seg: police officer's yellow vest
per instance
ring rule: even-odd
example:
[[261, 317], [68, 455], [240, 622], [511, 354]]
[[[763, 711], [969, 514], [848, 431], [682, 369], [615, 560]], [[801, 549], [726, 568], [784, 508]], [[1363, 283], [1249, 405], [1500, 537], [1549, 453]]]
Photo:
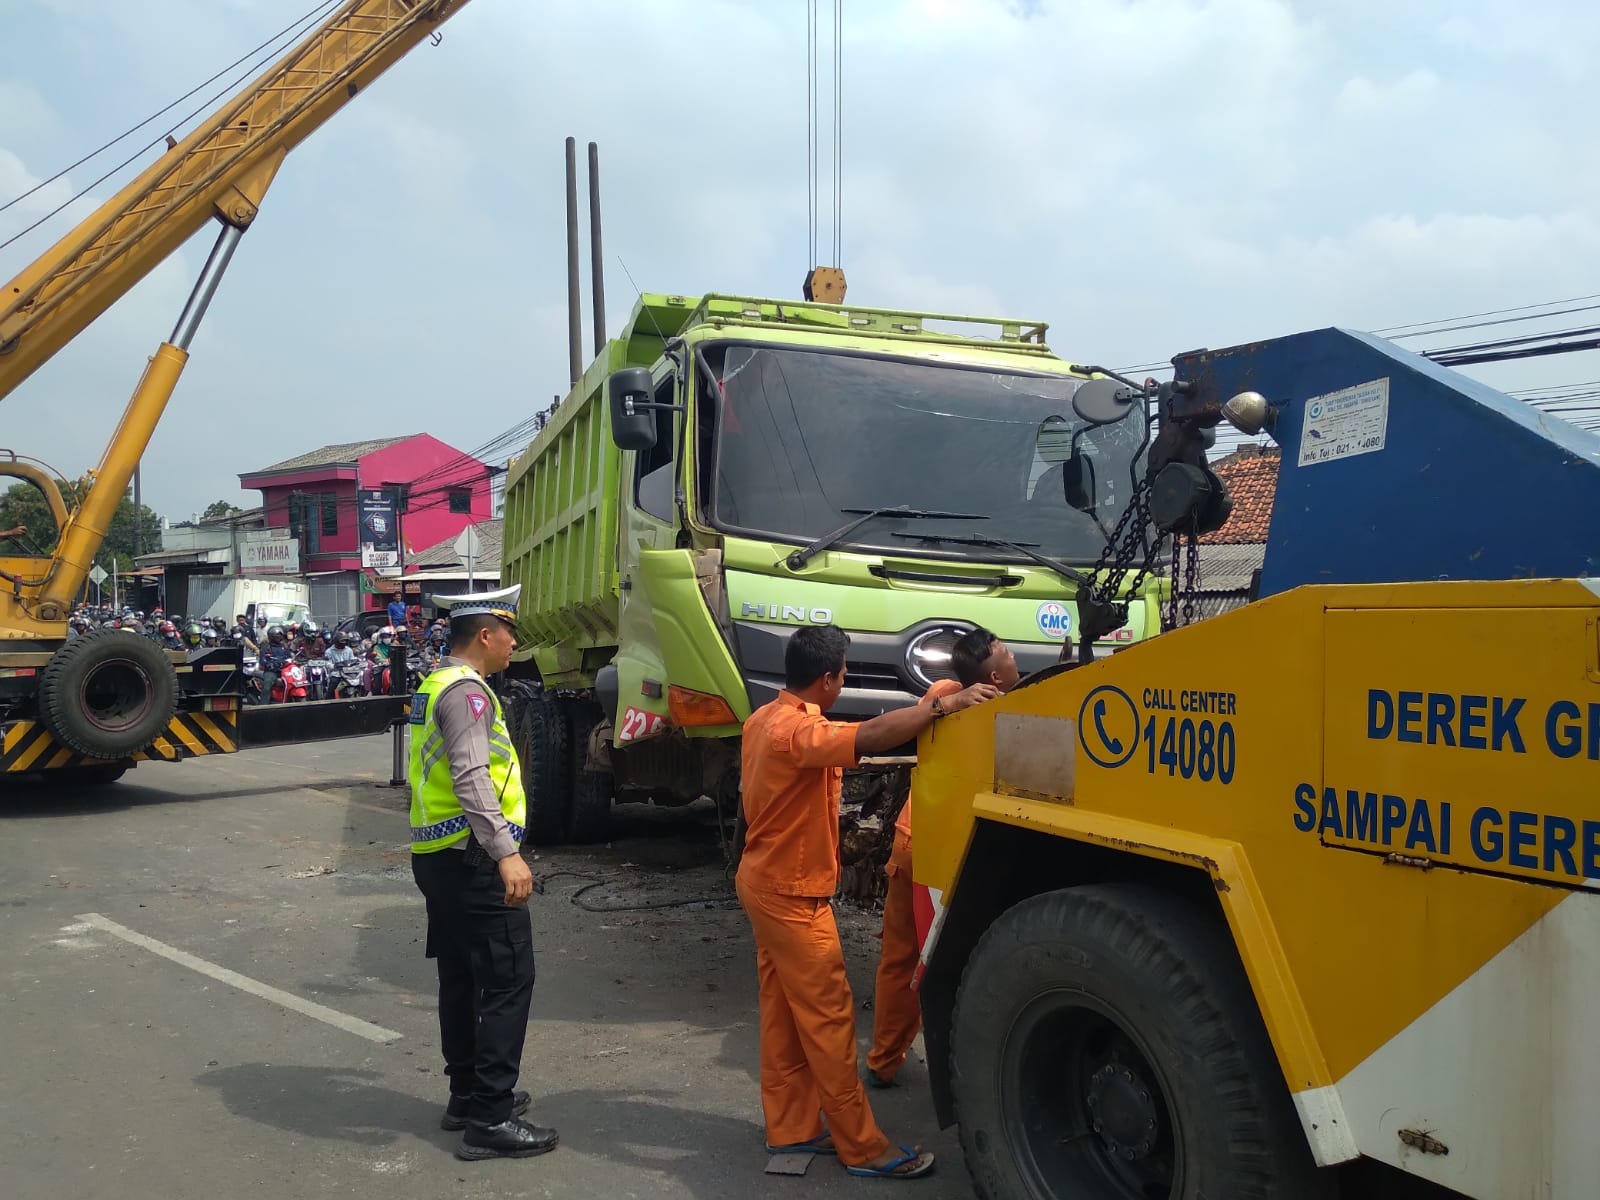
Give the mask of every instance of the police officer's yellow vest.
[[[439, 668], [426, 677], [411, 702], [409, 777], [411, 788], [410, 824], [413, 853], [431, 853], [465, 841], [472, 831], [453, 789], [450, 766], [442, 735], [435, 720], [437, 696], [460, 679], [482, 679], [470, 666], [452, 666]], [[520, 769], [498, 699], [486, 685], [484, 689], [495, 709], [489, 736], [489, 778], [514, 838], [521, 842], [524, 833], [526, 805]]]

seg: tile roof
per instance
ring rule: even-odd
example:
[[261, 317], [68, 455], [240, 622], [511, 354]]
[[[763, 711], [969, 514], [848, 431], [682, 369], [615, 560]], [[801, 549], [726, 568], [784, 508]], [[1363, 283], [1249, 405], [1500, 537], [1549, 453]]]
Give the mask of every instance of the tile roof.
[[1276, 447], [1259, 448], [1250, 445], [1210, 464], [1212, 469], [1227, 485], [1233, 501], [1232, 514], [1222, 528], [1201, 538], [1204, 544], [1235, 544], [1266, 543], [1271, 518], [1281, 451]]
[[[458, 532], [406, 558], [406, 567], [422, 570], [465, 565], [453, 545], [460, 536]], [[493, 563], [497, 568], [501, 559], [504, 521], [500, 519], [486, 519], [476, 524], [481, 546], [479, 561], [486, 564]]]
[[245, 477], [275, 472], [303, 469], [336, 464], [355, 463], [365, 456], [418, 436], [413, 434], [328, 445], [254, 471], [242, 473]]

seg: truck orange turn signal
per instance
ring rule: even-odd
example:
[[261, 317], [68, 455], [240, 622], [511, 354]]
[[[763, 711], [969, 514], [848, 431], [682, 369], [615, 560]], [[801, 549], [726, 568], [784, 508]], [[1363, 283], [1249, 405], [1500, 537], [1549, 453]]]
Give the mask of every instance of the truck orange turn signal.
[[738, 719], [722, 697], [699, 692], [673, 685], [667, 687], [668, 710], [672, 722], [681, 728], [729, 725], [738, 724]]

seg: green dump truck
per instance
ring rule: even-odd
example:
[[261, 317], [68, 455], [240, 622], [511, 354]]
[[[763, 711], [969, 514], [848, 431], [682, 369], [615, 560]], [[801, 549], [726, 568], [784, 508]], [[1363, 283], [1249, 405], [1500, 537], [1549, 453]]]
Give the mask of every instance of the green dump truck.
[[[1075, 416], [1071, 398], [1087, 374], [1047, 348], [1044, 324], [730, 296], [645, 295], [512, 469], [506, 490], [503, 583], [522, 583], [519, 658], [506, 693], [527, 774], [530, 841], [592, 840], [606, 835], [613, 798], [681, 804], [709, 794], [730, 814], [736, 807], [741, 722], [782, 688], [784, 647], [795, 628], [833, 622], [851, 635], [846, 687], [833, 715], [859, 719], [914, 702], [934, 680], [950, 675], [950, 648], [965, 631], [982, 624], [1010, 643], [1024, 672], [1057, 663], [1073, 632], [1075, 585], [1041, 559], [1090, 568], [1128, 501], [1144, 439], [1144, 416], [1096, 426]], [[1113, 640], [1136, 641], [1160, 624], [1155, 580], [1130, 600], [1130, 619]]]

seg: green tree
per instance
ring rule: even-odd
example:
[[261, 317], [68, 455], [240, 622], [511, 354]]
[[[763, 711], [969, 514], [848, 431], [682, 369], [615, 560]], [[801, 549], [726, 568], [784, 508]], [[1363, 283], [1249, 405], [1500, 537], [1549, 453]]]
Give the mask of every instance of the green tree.
[[[27, 551], [51, 553], [59, 542], [59, 532], [42, 493], [29, 482], [16, 482], [0, 494], [0, 530], [26, 526], [27, 533], [11, 543]], [[133, 566], [135, 531], [134, 507], [130, 491], [119, 503], [97, 560], [109, 569], [115, 555], [117, 569], [126, 570]], [[147, 506], [141, 506], [139, 525], [139, 553], [149, 553], [159, 548], [161, 517]], [[86, 488], [85, 482], [57, 480], [69, 513], [81, 500]]]
[[244, 510], [226, 501], [219, 499], [208, 506], [201, 515], [201, 520], [208, 520], [227, 517], [238, 514]]

